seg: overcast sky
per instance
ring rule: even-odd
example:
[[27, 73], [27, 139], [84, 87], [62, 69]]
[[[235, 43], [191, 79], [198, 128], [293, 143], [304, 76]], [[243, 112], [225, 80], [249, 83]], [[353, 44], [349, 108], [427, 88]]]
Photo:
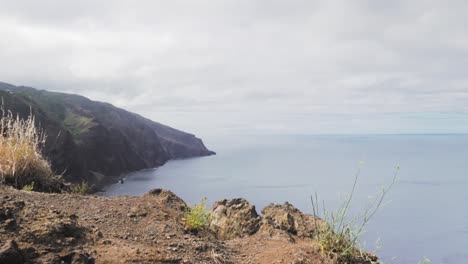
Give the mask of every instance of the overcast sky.
[[164, 123], [202, 136], [217, 133], [435, 133], [468, 132], [468, 1], [371, 1], [314, 1], [204, 0], [190, 1], [83, 1], [44, 0], [19, 1], [0, 1], [0, 81], [48, 90], [78, 93], [96, 100], [106, 101]]

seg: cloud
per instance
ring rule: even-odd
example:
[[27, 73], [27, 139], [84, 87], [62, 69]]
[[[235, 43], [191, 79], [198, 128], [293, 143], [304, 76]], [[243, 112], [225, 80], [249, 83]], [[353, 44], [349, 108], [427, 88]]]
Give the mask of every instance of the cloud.
[[[269, 1], [262, 0], [190, 1], [81, 1], [67, 2], [56, 0], [32, 1], [1, 1], [0, 20], [0, 80], [50, 90], [77, 93], [99, 100], [106, 101], [180, 128], [202, 133], [230, 130], [249, 131], [255, 130], [282, 133], [329, 133], [337, 130], [345, 132], [411, 132], [440, 131], [453, 132], [468, 131], [468, 126], [459, 125], [459, 119], [451, 114], [468, 114], [468, 78], [465, 70], [468, 66], [468, 18], [464, 12], [468, 7], [465, 1], [442, 2], [438, 1]], [[424, 125], [401, 121], [410, 113], [433, 115], [432, 123], [424, 118]], [[444, 114], [448, 120], [441, 123], [436, 113]], [[362, 121], [355, 123], [355, 115]]]

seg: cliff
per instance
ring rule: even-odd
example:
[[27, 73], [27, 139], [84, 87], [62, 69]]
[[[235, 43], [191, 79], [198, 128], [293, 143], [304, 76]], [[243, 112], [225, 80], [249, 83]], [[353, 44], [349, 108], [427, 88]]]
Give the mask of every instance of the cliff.
[[0, 96], [3, 102], [4, 108], [18, 114], [23, 118], [31, 113], [35, 115], [37, 124], [44, 130], [47, 136], [44, 154], [52, 163], [52, 167], [56, 173], [63, 174], [66, 180], [73, 182], [80, 182], [84, 180], [97, 186], [102, 186], [113, 181], [123, 173], [160, 166], [171, 159], [175, 159], [209, 155], [215, 154], [206, 148], [201, 140], [193, 135], [175, 129], [150, 120], [107, 103], [93, 101], [83, 96], [39, 90], [33, 88], [0, 83]]

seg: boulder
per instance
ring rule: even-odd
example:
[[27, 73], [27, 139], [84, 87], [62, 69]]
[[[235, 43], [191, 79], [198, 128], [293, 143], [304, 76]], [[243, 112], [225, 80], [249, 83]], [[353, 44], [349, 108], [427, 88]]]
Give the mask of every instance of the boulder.
[[77, 222], [76, 219], [71, 218], [69, 219], [61, 219], [57, 220], [51, 224], [49, 225], [48, 232], [49, 235], [54, 237], [61, 238], [79, 238], [82, 236], [83, 232], [83, 228], [80, 227]]
[[316, 233], [318, 228], [320, 230], [326, 228], [327, 224], [321, 219], [312, 215], [304, 214], [288, 202], [281, 204], [271, 204], [265, 207], [262, 211], [262, 217], [263, 215], [261, 230], [262, 234], [267, 234], [272, 237], [276, 236], [286, 238], [289, 240], [294, 240], [291, 235], [306, 238], [312, 238]]
[[25, 257], [14, 240], [8, 240], [0, 249], [0, 264], [21, 264], [25, 263], [26, 259]]
[[151, 196], [156, 197], [159, 201], [160, 202], [171, 207], [182, 211], [186, 209], [187, 208], [187, 204], [179, 197], [169, 190], [159, 189], [160, 188], [151, 190], [144, 195], [147, 196]]
[[62, 262], [66, 263], [75, 264], [94, 264], [95, 262], [95, 260], [89, 253], [80, 251], [74, 251], [67, 254], [65, 255], [60, 258]]
[[254, 206], [244, 199], [238, 198], [237, 199], [217, 201], [213, 206], [211, 214], [210, 229], [212, 231], [216, 234], [219, 239], [229, 240], [235, 238], [244, 237], [256, 233], [259, 229], [261, 219], [257, 213]]

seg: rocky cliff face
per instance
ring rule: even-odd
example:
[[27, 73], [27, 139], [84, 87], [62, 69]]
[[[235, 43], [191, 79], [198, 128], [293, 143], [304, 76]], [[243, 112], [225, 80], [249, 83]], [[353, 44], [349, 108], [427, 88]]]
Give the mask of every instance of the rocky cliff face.
[[36, 117], [36, 121], [45, 131], [47, 138], [44, 154], [49, 158], [56, 173], [63, 173], [66, 179], [75, 182], [85, 180], [92, 184], [100, 186], [112, 181], [123, 173], [160, 166], [170, 159], [174, 159], [210, 155], [215, 154], [206, 148], [201, 140], [195, 136], [152, 121], [136, 114], [124, 110], [107, 103], [93, 101], [78, 95], [50, 92], [22, 86], [15, 86], [0, 82], [0, 95], [5, 109], [24, 117], [32, 112]]

